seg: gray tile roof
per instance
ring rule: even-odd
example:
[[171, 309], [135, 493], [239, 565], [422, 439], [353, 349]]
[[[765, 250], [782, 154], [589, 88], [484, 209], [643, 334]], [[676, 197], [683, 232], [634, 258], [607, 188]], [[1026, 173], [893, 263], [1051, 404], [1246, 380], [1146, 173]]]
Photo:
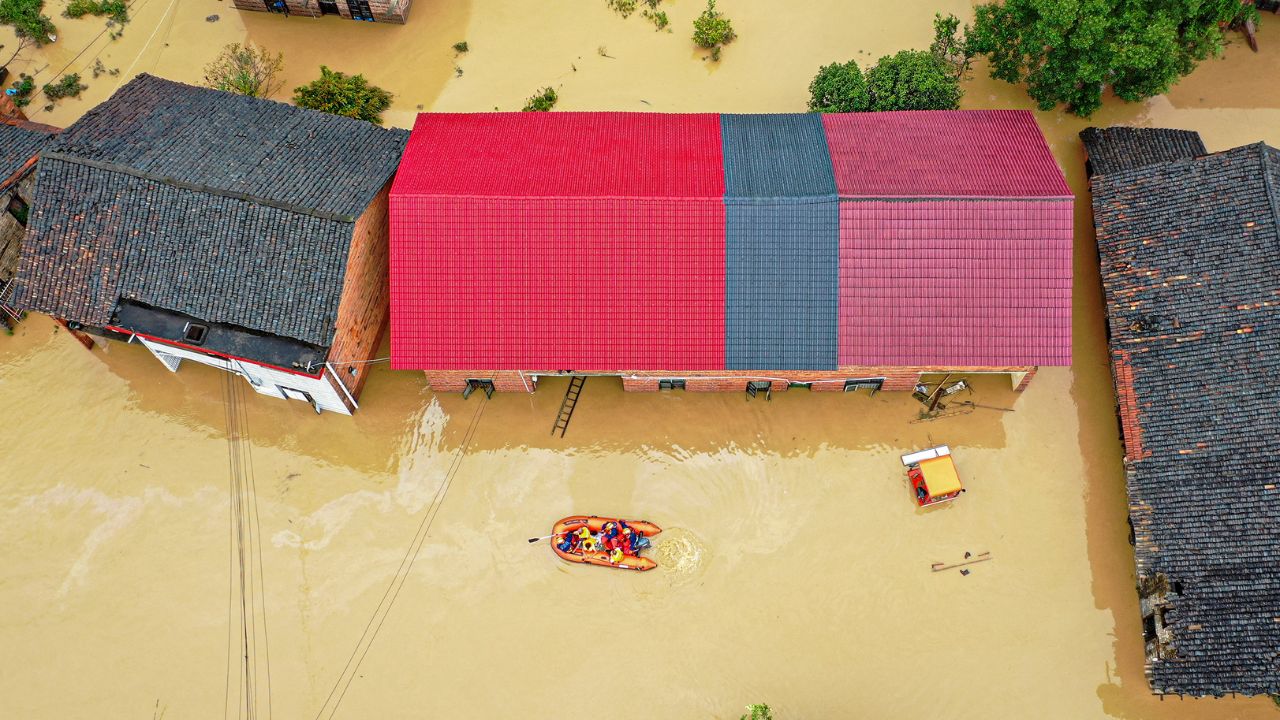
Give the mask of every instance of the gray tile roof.
[[1153, 164], [1206, 155], [1207, 151], [1198, 132], [1157, 128], [1138, 128], [1123, 126], [1115, 126], [1107, 128], [1090, 127], [1081, 132], [1080, 136], [1087, 152], [1091, 174], [1104, 175]]
[[1152, 164], [1093, 178], [1093, 206], [1110, 329], [1110, 344], [1125, 435], [1127, 479], [1139, 574], [1150, 577], [1164, 573], [1173, 589], [1166, 621], [1175, 657], [1148, 661], [1152, 687], [1167, 694], [1280, 693], [1280, 428], [1275, 389], [1280, 372], [1280, 152], [1258, 144], [1200, 158]]
[[42, 126], [29, 123], [10, 124], [0, 121], [0, 187], [3, 187], [8, 179], [23, 168], [48, 142], [53, 135], [52, 129], [46, 129]]
[[28, 308], [97, 327], [108, 325], [118, 299], [126, 299], [200, 318], [327, 347], [332, 340], [355, 218], [361, 213], [393, 175], [407, 134], [351, 120], [143, 76], [133, 81], [64, 132], [43, 157], [18, 278], [16, 302]]
[[384, 129], [363, 121], [298, 108], [281, 103], [190, 86], [142, 74], [66, 129], [49, 149], [49, 154], [185, 187], [335, 219], [353, 219], [363, 211], [397, 167], [409, 133]]

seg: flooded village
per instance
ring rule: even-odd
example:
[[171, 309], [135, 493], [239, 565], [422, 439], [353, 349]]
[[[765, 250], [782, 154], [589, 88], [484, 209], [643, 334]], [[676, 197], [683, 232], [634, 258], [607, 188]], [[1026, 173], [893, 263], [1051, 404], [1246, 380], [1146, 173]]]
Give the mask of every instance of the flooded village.
[[[808, 113], [809, 85], [819, 67], [930, 47], [935, 12], [972, 19], [969, 3], [720, 0], [737, 36], [712, 59], [688, 37], [702, 2], [662, 1], [662, 19], [605, 2], [367, 2], [134, 0], [126, 24], [62, 16], [62, 0], [46, 0], [58, 39], [14, 55], [6, 87], [26, 72], [42, 85], [76, 72], [86, 87], [75, 98], [35, 100], [0, 124], [0, 313], [0, 382], [7, 438], [0, 452], [0, 717], [618, 717], [739, 718], [752, 703], [788, 718], [1280, 718], [1275, 503], [1276, 417], [1265, 390], [1276, 346], [1276, 228], [1280, 223], [1280, 20], [1263, 11], [1253, 52], [1242, 34], [1163, 94], [1129, 104], [1108, 93], [1089, 118], [1038, 108], [1023, 85], [993, 80], [978, 57], [955, 111]], [[392, 95], [379, 125], [208, 89], [204, 70], [227, 44], [248, 42], [283, 54], [277, 102], [327, 69], [363, 76]], [[607, 566], [652, 560], [648, 573], [570, 563], [589, 556], [552, 527], [580, 514], [656, 523], [651, 547]], [[945, 446], [956, 475], [909, 474], [903, 456]], [[514, 113], [551, 88], [552, 113]], [[10, 27], [0, 25], [0, 60], [19, 47]]]

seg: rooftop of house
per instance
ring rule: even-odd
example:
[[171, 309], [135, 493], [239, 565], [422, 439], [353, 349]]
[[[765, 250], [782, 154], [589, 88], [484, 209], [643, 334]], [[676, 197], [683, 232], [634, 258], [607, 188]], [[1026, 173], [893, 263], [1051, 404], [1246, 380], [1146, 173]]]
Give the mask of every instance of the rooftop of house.
[[57, 132], [57, 128], [19, 120], [0, 118], [0, 191], [4, 190], [14, 181], [32, 167], [39, 153], [49, 142]]
[[1157, 128], [1138, 128], [1123, 126], [1115, 126], [1107, 128], [1090, 127], [1081, 132], [1080, 136], [1087, 152], [1090, 175], [1106, 175], [1147, 165], [1207, 155], [1207, 151], [1198, 133], [1193, 131]]
[[121, 300], [327, 348], [332, 340], [354, 222], [393, 176], [408, 135], [360, 121], [140, 75], [62, 133], [44, 154], [19, 277], [17, 301], [25, 307], [100, 328], [113, 324], [113, 310]]
[[[938, 113], [884, 113], [878, 122], [812, 114], [744, 115], [676, 115], [653, 113], [420, 114], [392, 191], [392, 268], [393, 364], [397, 367], [437, 369], [498, 368], [818, 370], [880, 362], [901, 365], [1021, 366], [1070, 363], [1071, 194], [1030, 113], [1017, 111], [959, 111]], [[857, 266], [876, 269], [866, 278], [845, 270]]]
[[[1129, 495], [1139, 574], [1149, 578], [1164, 575], [1170, 588], [1165, 623], [1170, 628], [1173, 657], [1149, 660], [1148, 673], [1157, 692], [1203, 695], [1280, 693], [1280, 570], [1275, 561], [1280, 555], [1280, 447], [1274, 389], [1280, 358], [1280, 152], [1261, 143], [1206, 156], [1197, 137], [1109, 132], [1085, 137], [1091, 155], [1106, 136], [1123, 138], [1098, 154], [1107, 161], [1093, 164], [1093, 207], [1110, 330], [1110, 344], [1124, 437]], [[1156, 162], [1149, 147], [1138, 147], [1129, 161], [1119, 154], [1137, 140], [1157, 139]]]

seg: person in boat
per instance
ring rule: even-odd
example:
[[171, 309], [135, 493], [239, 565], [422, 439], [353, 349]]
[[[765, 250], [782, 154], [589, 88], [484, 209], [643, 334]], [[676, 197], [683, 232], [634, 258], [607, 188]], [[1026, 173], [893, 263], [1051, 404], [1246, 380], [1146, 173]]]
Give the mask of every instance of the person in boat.
[[577, 536], [581, 547], [584, 552], [593, 552], [597, 549], [599, 541], [595, 535], [591, 533], [590, 529], [585, 526], [577, 530]]
[[610, 551], [609, 558], [610, 562], [614, 564], [618, 564], [622, 562], [625, 556], [621, 546], [616, 546]]
[[575, 551], [579, 543], [579, 539], [577, 535], [571, 532], [566, 532], [561, 535], [557, 548], [561, 551], [567, 553], [571, 553]]

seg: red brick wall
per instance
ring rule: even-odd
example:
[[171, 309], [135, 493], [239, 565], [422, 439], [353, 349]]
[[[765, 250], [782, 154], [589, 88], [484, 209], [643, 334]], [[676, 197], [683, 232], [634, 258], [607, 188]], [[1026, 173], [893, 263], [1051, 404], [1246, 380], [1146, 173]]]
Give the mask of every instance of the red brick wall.
[[[919, 366], [888, 368], [860, 367], [845, 367], [831, 371], [620, 371], [614, 374], [622, 376], [625, 390], [636, 392], [657, 391], [659, 379], [685, 379], [687, 391], [710, 392], [744, 392], [749, 380], [772, 380], [772, 392], [786, 391], [788, 382], [813, 382], [811, 390], [841, 392], [846, 379], [885, 378], [883, 390], [912, 390], [921, 374], [953, 372], [961, 373], [1027, 372], [1017, 389], [1023, 391], [1034, 375], [1035, 367], [986, 367], [952, 368]], [[544, 371], [517, 371], [474, 370], [470, 371], [426, 371], [426, 377], [432, 389], [438, 392], [455, 392], [464, 389], [467, 379], [491, 379], [496, 390], [502, 392], [531, 392], [536, 388], [532, 375], [555, 375]]]
[[[407, 21], [411, 0], [367, 0], [376, 22], [402, 24]], [[322, 16], [317, 0], [284, 0], [290, 14], [309, 18]], [[267, 12], [267, 4], [274, 0], [233, 0], [233, 5], [240, 10], [258, 11]], [[336, 4], [341, 17], [351, 19], [351, 14], [346, 0], [337, 0]]]
[[337, 327], [328, 357], [342, 383], [357, 400], [371, 368], [367, 361], [374, 359], [389, 320], [389, 295], [388, 264], [389, 242], [388, 200], [390, 185], [389, 181], [355, 224], [347, 262], [346, 274], [338, 312]]

